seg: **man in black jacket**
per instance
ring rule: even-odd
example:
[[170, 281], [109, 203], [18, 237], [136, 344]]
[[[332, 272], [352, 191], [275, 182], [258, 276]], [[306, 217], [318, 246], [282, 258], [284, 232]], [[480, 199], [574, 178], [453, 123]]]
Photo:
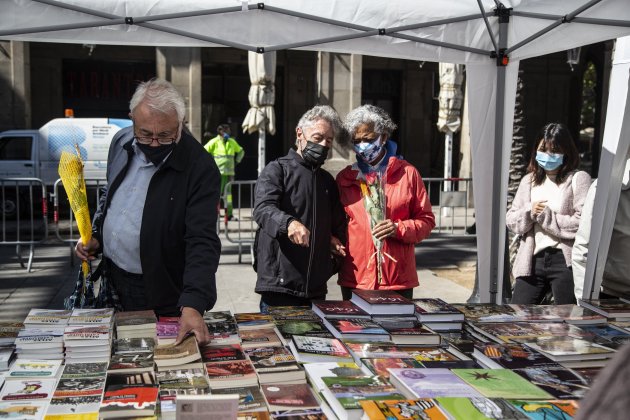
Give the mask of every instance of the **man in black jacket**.
[[345, 256], [346, 221], [335, 180], [328, 172], [320, 168], [326, 159], [334, 138], [340, 134], [341, 126], [337, 113], [330, 106], [316, 106], [302, 116], [296, 128], [296, 148], [290, 150], [287, 155], [268, 164], [261, 173], [256, 184], [253, 216], [260, 228], [256, 239], [257, 271], [257, 280], [255, 291], [261, 295], [261, 311], [266, 312], [267, 306], [310, 305], [311, 300], [325, 299], [327, 291], [326, 281], [334, 274], [335, 258]]
[[152, 309], [159, 315], [180, 317], [179, 342], [187, 333], [194, 333], [200, 343], [209, 341], [209, 334], [202, 317], [203, 312], [213, 307], [216, 301], [215, 275], [218, 265], [221, 246], [216, 230], [220, 176], [214, 160], [192, 136], [184, 130], [185, 104], [183, 97], [169, 82], [157, 78], [139, 85], [130, 102], [130, 116], [134, 125], [118, 132], [110, 145], [107, 169], [107, 186], [101, 197], [93, 225], [93, 238], [86, 246], [79, 241], [75, 249], [80, 259], [94, 259], [95, 254], [102, 251], [109, 277], [120, 298], [124, 311]]

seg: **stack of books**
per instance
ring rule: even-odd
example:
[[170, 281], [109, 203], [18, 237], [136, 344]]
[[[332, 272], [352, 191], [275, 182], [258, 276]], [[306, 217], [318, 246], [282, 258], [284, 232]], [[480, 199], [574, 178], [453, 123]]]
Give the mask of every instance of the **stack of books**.
[[219, 345], [240, 344], [241, 340], [238, 334], [238, 330], [235, 318], [229, 311], [219, 311], [215, 312], [206, 312], [203, 317], [207, 327], [211, 336], [211, 343], [214, 345]]
[[52, 418], [97, 418], [105, 387], [106, 378], [107, 362], [96, 362], [94, 363], [88, 363], [66, 364], [62, 374], [55, 388], [54, 393], [46, 414]]
[[265, 384], [282, 383], [286, 384], [291, 383], [306, 383], [305, 372], [301, 369], [292, 353], [286, 347], [280, 346], [265, 347], [253, 348], [244, 350], [246, 356], [251, 362], [254, 368], [260, 384]]
[[116, 335], [118, 339], [129, 338], [151, 338], [156, 340], [156, 329], [157, 319], [154, 312], [151, 310], [146, 310], [142, 311], [134, 311], [120, 312], [116, 313], [115, 318]]
[[157, 412], [159, 387], [153, 372], [146, 372], [141, 374], [123, 374], [107, 375], [104, 395], [100, 407], [98, 415], [100, 419], [139, 417], [145, 417], [156, 416]]
[[96, 325], [80, 326], [76, 325], [66, 327], [63, 336], [66, 352], [66, 363], [81, 363], [109, 361], [111, 354], [111, 330], [109, 325]]
[[156, 337], [158, 345], [171, 344], [175, 342], [177, 338], [179, 331], [179, 317], [159, 317], [156, 326]]
[[398, 316], [414, 316], [415, 312], [415, 306], [413, 301], [405, 298], [395, 291], [385, 290], [365, 290], [355, 289], [352, 293], [351, 301], [368, 313], [373, 316], [391, 315]]
[[30, 327], [24, 329], [18, 333], [18, 336], [15, 341], [15, 351], [18, 359], [39, 359], [62, 360], [64, 359], [63, 329], [56, 329], [52, 330], [46, 329], [37, 329]]
[[630, 321], [630, 303], [621, 299], [579, 299], [579, 305], [596, 312], [606, 318], [618, 321]]
[[415, 314], [418, 320], [425, 326], [435, 331], [446, 331], [461, 330], [464, 319], [464, 314], [456, 308], [440, 299], [436, 298], [421, 298], [417, 299], [413, 299], [415, 306]]
[[213, 345], [207, 346], [201, 349], [202, 358], [209, 380], [211, 390], [238, 387], [258, 386], [257, 375], [251, 362], [244, 354], [240, 344], [230, 344], [217, 346]]
[[185, 369], [196, 367], [201, 367], [201, 356], [197, 342], [194, 334], [184, 338], [182, 342], [155, 346], [154, 351], [154, 361], [158, 371], [168, 370]]

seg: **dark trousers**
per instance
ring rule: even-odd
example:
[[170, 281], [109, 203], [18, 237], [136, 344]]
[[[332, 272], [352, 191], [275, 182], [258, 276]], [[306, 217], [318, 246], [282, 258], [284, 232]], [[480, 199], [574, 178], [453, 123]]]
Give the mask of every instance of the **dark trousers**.
[[547, 293], [551, 290], [555, 304], [575, 304], [574, 287], [572, 268], [567, 266], [563, 253], [560, 249], [552, 248], [548, 248], [533, 256], [533, 262], [534, 274], [531, 276], [517, 277], [515, 284], [511, 303], [518, 304], [540, 304]]
[[310, 308], [312, 305], [311, 300], [325, 300], [326, 295], [309, 298], [304, 298], [281, 293], [266, 292], [261, 294], [260, 309], [260, 313], [268, 313], [268, 307], [281, 306], [307, 306]]
[[145, 287], [142, 274], [129, 273], [115, 265], [111, 259], [105, 259], [110, 280], [117, 293], [123, 308], [126, 311], [144, 310], [149, 309], [145, 289]]
[[[343, 286], [341, 286], [342, 298], [344, 300], [350, 300], [352, 296], [352, 291], [356, 289]], [[413, 299], [413, 288], [408, 289], [394, 290], [396, 292], [408, 299]]]

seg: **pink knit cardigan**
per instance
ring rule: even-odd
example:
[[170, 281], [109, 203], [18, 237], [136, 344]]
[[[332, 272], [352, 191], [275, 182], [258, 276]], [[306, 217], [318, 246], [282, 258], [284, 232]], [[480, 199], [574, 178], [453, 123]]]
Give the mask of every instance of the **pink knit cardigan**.
[[528, 173], [523, 177], [511, 206], [506, 215], [506, 223], [509, 230], [521, 236], [518, 252], [513, 265], [513, 278], [532, 275], [533, 268], [532, 259], [535, 247], [534, 224], [538, 223], [542, 229], [560, 239], [559, 247], [563, 253], [567, 266], [571, 266], [571, 255], [574, 239], [579, 226], [583, 204], [591, 182], [591, 176], [581, 170], [568, 175], [560, 187], [562, 198], [559, 212], [554, 212], [547, 207], [536, 218], [531, 215], [531, 200], [532, 174]]

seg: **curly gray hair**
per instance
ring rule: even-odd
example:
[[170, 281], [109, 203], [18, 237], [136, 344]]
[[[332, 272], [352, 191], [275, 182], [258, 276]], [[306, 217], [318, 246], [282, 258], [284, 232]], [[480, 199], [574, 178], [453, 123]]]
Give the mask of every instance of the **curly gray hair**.
[[374, 132], [381, 134], [385, 132], [391, 134], [397, 127], [387, 112], [381, 108], [373, 105], [363, 105], [349, 112], [344, 121], [343, 125], [350, 137], [353, 137], [359, 126], [364, 125], [371, 126]]
[[334, 137], [337, 138], [340, 134], [342, 130], [342, 125], [340, 117], [332, 107], [327, 105], [317, 105], [304, 113], [298, 122], [296, 128], [300, 128], [303, 130], [314, 125], [316, 121], [322, 119], [330, 123], [332, 127]]
[[180, 122], [184, 120], [185, 116], [185, 100], [179, 91], [169, 82], [162, 79], [154, 78], [149, 81], [140, 83], [130, 101], [130, 109], [132, 116], [137, 106], [142, 103], [154, 110], [163, 113], [167, 113], [175, 111]]

